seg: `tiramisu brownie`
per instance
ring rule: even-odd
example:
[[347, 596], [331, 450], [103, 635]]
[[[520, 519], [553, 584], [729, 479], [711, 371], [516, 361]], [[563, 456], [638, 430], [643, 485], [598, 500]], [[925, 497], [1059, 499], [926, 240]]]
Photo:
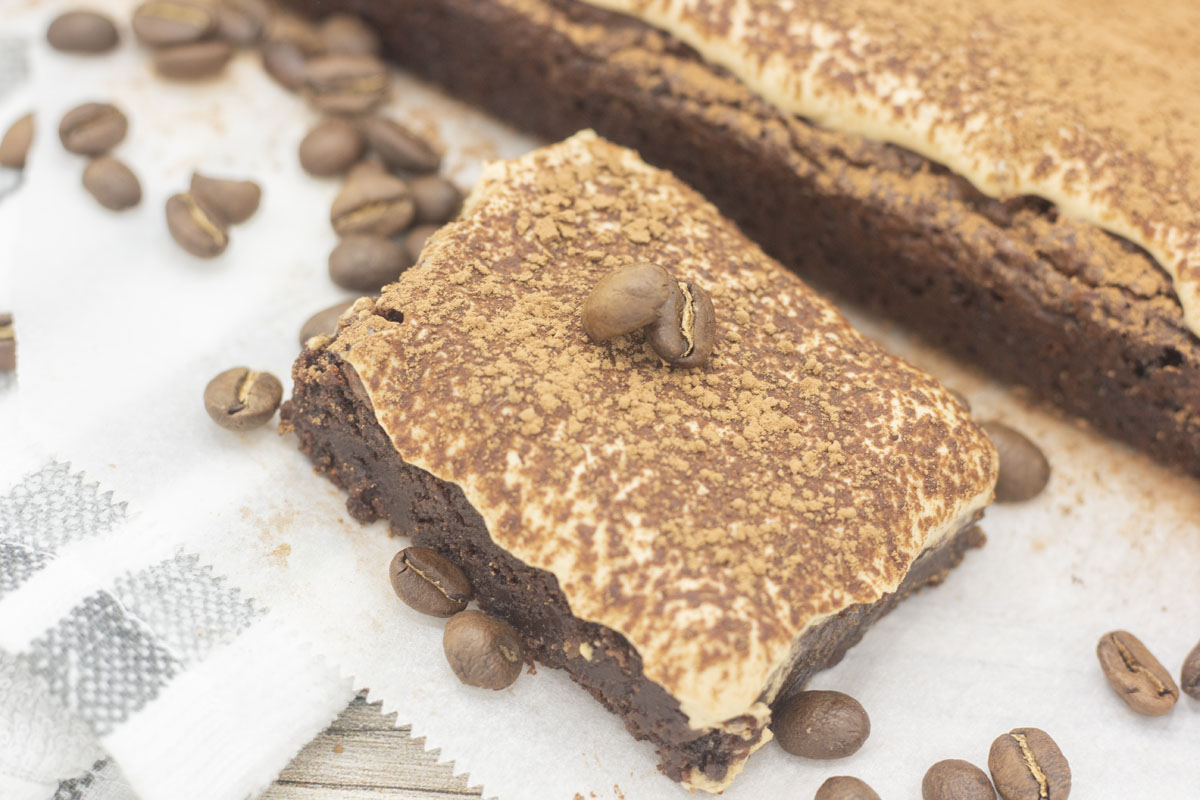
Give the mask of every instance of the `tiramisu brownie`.
[[1088, 0], [801, 0], [774, 3], [730, 0], [293, 0], [323, 13], [335, 8], [358, 10], [375, 23], [396, 60], [520, 126], [557, 139], [586, 126], [675, 172], [710, 198], [771, 254], [815, 283], [905, 321], [932, 340], [995, 374], [1017, 382], [1163, 460], [1200, 475], [1200, 91], [1200, 5], [1192, 0], [1117, 3]]
[[[376, 300], [362, 299], [343, 316], [337, 335], [311, 338], [294, 368], [295, 391], [283, 417], [319, 470], [349, 492], [348, 508], [360, 520], [389, 517], [393, 531], [441, 551], [467, 572], [481, 606], [513, 623], [540, 662], [564, 669], [659, 752], [663, 772], [688, 786], [716, 791], [728, 785], [750, 753], [768, 740], [769, 706], [781, 691], [837, 661], [871, 622], [918, 586], [939, 580], [981, 536], [973, 525], [991, 497], [996, 475], [995, 450], [961, 406], [933, 379], [891, 356], [851, 328], [838, 312], [751, 243], [700, 196], [668, 173], [648, 167], [632, 152], [587, 133], [487, 170], [458, 219], [430, 239], [419, 262]], [[718, 328], [710, 360], [701, 368], [666, 367], [639, 332], [596, 344], [584, 333], [580, 307], [602, 277], [634, 262], [655, 264], [711, 293]]]

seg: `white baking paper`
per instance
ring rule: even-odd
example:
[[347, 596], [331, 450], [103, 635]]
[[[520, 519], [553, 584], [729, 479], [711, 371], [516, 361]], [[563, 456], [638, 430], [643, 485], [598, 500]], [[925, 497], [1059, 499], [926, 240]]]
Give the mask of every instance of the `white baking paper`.
[[[384, 523], [361, 527], [345, 513], [341, 492], [313, 472], [293, 440], [268, 429], [234, 435], [211, 424], [200, 398], [209, 377], [239, 363], [289, 376], [299, 326], [311, 313], [347, 296], [328, 281], [325, 258], [336, 241], [327, 217], [338, 181], [312, 179], [297, 166], [296, 145], [317, 115], [265, 77], [252, 54], [242, 54], [220, 79], [194, 85], [161, 83], [124, 25], [122, 48], [105, 58], [63, 56], [32, 40], [37, 134], [20, 198], [0, 208], [0, 253], [6, 254], [20, 346], [18, 386], [0, 394], [0, 487], [53, 457], [85, 472], [187, 549], [193, 549], [304, 635], [329, 659], [485, 790], [503, 800], [683, 798], [684, 790], [657, 774], [653, 752], [558, 670], [542, 669], [497, 694], [460, 686], [441, 658], [441, 621], [415, 614], [395, 598], [386, 579], [388, 561], [406, 542], [388, 537]], [[920, 593], [872, 628], [840, 665], [816, 677], [814, 687], [839, 689], [856, 696], [871, 713], [872, 735], [859, 754], [826, 764], [789, 757], [772, 743], [755, 755], [726, 798], [808, 798], [829, 775], [857, 774], [887, 798], [918, 798], [922, 773], [935, 761], [956, 756], [984, 765], [991, 740], [1014, 726], [1040, 726], [1051, 733], [1071, 762], [1076, 798], [1200, 798], [1200, 703], [1184, 697], [1166, 718], [1138, 718], [1107, 687], [1093, 652], [1100, 634], [1117, 627], [1134, 631], [1173, 673], [1200, 636], [1200, 484], [1044, 410], [865, 315], [853, 316], [883, 343], [967, 394], [979, 417], [1007, 420], [1043, 445], [1055, 468], [1049, 491], [1030, 504], [994, 507], [984, 520], [989, 540], [938, 588]], [[143, 179], [144, 203], [121, 215], [105, 211], [79, 186], [84, 160], [63, 151], [56, 138], [57, 121], [65, 110], [86, 100], [112, 100], [130, 115], [130, 135], [116, 151]], [[261, 210], [246, 224], [233, 229], [228, 253], [209, 262], [186, 255], [169, 239], [162, 212], [166, 197], [185, 188], [193, 168], [231, 177], [253, 177], [265, 187]], [[448, 173], [468, 187], [485, 158], [514, 156], [537, 144], [409, 79], [399, 77], [391, 112], [446, 142]], [[38, 32], [65, 3], [0, 1], [6, 26]], [[0, 99], [0, 120], [12, 120], [26, 109]], [[110, 10], [125, 20], [133, 2], [112, 0]]]

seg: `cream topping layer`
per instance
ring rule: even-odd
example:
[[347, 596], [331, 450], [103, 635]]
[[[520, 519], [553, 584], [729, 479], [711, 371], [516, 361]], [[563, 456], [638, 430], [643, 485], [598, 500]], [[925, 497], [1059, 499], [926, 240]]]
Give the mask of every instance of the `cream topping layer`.
[[710, 62], [724, 67], [779, 110], [807, 118], [824, 127], [906, 147], [953, 170], [990, 196], [1038, 195], [1056, 203], [1065, 215], [1100, 226], [1143, 247], [1171, 277], [1189, 330], [1200, 336], [1200, 51], [1200, 3], [1185, 0], [905, 0], [579, 0], [584, 3], [634, 16], [679, 38]]
[[[498, 545], [525, 563], [553, 574], [576, 617], [607, 626], [625, 636], [640, 655], [644, 674], [676, 698], [694, 729], [760, 727], [804, 630], [849, 605], [874, 602], [898, 586], [915, 558], [989, 502], [996, 477], [995, 452], [985, 435], [937, 381], [882, 351], [850, 326], [836, 310], [763, 253], [692, 189], [587, 131], [562, 143], [487, 169], [460, 217], [429, 240], [421, 259], [376, 301], [359, 300], [328, 347], [356, 371], [379, 422], [402, 459], [460, 487]], [[639, 333], [598, 346], [582, 330], [579, 310], [590, 287], [611, 269], [640, 260], [652, 261], [710, 290], [720, 326], [712, 360], [699, 370], [670, 370], [655, 357]]]

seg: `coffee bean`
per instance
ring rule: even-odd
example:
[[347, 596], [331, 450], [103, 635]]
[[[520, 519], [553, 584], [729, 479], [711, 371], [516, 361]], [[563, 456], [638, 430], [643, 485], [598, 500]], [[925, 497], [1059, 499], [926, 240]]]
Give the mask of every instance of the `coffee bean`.
[[662, 309], [674, 295], [681, 293], [678, 284], [664, 268], [651, 263], [639, 263], [617, 269], [601, 278], [585, 300], [582, 312], [583, 329], [595, 341], [603, 341], [641, 329], [658, 320]]
[[117, 158], [110, 156], [102, 156], [89, 163], [83, 174], [82, 182], [86, 190], [104, 207], [116, 211], [124, 210], [139, 205], [142, 195], [140, 183], [130, 168]]
[[1178, 698], [1179, 690], [1170, 674], [1135, 635], [1119, 630], [1107, 633], [1101, 637], [1097, 646], [1097, 655], [1106, 678], [1114, 690], [1131, 709], [1140, 714], [1151, 716], [1160, 716], [1169, 712], [1174, 706]]
[[443, 649], [448, 662], [460, 681], [471, 686], [496, 690], [506, 688], [519, 677], [523, 663], [524, 651], [520, 637], [512, 627], [503, 621], [476, 610], [465, 610], [451, 617], [444, 628]]
[[212, 4], [201, 0], [150, 0], [135, 8], [132, 19], [132, 27], [137, 38], [145, 44], [155, 47], [193, 42], [199, 40], [215, 29], [217, 21], [216, 10]]
[[331, 210], [331, 222], [336, 232], [342, 236], [358, 233], [392, 236], [403, 231], [411, 224], [414, 213], [414, 204], [407, 185], [403, 181], [384, 173], [366, 173], [346, 183], [334, 200]]
[[465, 609], [472, 596], [470, 583], [460, 568], [431, 548], [415, 546], [399, 551], [391, 562], [390, 575], [393, 588], [398, 597], [415, 610], [432, 616], [450, 617]]
[[789, 753], [813, 759], [831, 759], [848, 757], [860, 749], [870, 734], [870, 720], [865, 710], [854, 698], [836, 691], [813, 690], [799, 692], [781, 701], [773, 711], [771, 729], [782, 747]]
[[440, 227], [436, 225], [421, 225], [411, 229], [406, 235], [403, 244], [409, 261], [414, 264], [418, 261], [426, 242]]
[[330, 254], [328, 261], [330, 276], [334, 283], [344, 288], [360, 291], [374, 291], [395, 280], [406, 269], [412, 265], [405, 248], [388, 238], [381, 236], [357, 234], [343, 238]]
[[334, 14], [325, 19], [319, 27], [319, 34], [327, 53], [358, 54], [377, 56], [381, 50], [381, 43], [377, 34], [359, 18], [348, 14]]
[[434, 172], [440, 167], [442, 156], [439, 150], [425, 138], [392, 119], [371, 115], [361, 119], [359, 123], [370, 147], [390, 168], [417, 173], [427, 173]]
[[86, 10], [76, 10], [61, 14], [52, 21], [46, 32], [46, 38], [51, 47], [62, 52], [93, 54], [104, 53], [116, 47], [119, 38], [116, 27], [110, 18], [100, 13]]
[[849, 776], [838, 776], [827, 779], [818, 789], [813, 800], [880, 800], [879, 795], [868, 785], [860, 779]]
[[269, 373], [251, 370], [245, 367], [235, 367], [219, 374], [208, 383], [204, 392], [204, 402], [207, 413], [221, 427], [235, 431], [244, 431], [263, 425], [273, 416], [281, 401], [283, 388], [279, 380]]
[[680, 291], [671, 293], [658, 318], [648, 329], [648, 341], [658, 356], [671, 365], [684, 368], [698, 367], [706, 363], [711, 354], [715, 337], [715, 312], [708, 292], [694, 282], [680, 283]]
[[288, 42], [296, 46], [305, 58], [316, 56], [324, 53], [324, 42], [316, 26], [304, 18], [288, 13], [277, 13], [270, 19], [267, 29], [267, 42]]
[[190, 193], [212, 216], [229, 225], [242, 223], [251, 217], [259, 206], [262, 192], [258, 184], [248, 180], [234, 180], [213, 178], [194, 172], [192, 176], [189, 189]]
[[1067, 800], [1071, 787], [1071, 777], [1069, 765], [1055, 742], [1044, 731], [1034, 728], [1018, 728], [1000, 736], [992, 743], [987, 764], [995, 787], [1002, 800]]
[[936, 763], [926, 772], [922, 784], [922, 800], [995, 800], [996, 795], [988, 776], [980, 769], [967, 761], [956, 759], [947, 759]]
[[233, 55], [233, 46], [226, 41], [213, 40], [162, 47], [153, 53], [153, 63], [156, 71], [162, 77], [175, 80], [196, 80], [211, 77], [221, 72]]
[[337, 332], [338, 321], [342, 314], [352, 306], [356, 300], [351, 298], [317, 312], [304, 323], [299, 333], [299, 341], [302, 348], [312, 338], [319, 335], [333, 336]]
[[1195, 699], [1200, 700], [1200, 642], [1188, 653], [1181, 670], [1181, 681], [1180, 685], [1183, 692]]
[[358, 162], [352, 166], [346, 174], [346, 178], [347, 182], [354, 181], [361, 177], [372, 175], [387, 175], [389, 174], [385, 166], [379, 161], [372, 158], [368, 158]]
[[17, 169], [21, 169], [25, 167], [34, 132], [34, 114], [30, 112], [21, 117], [10, 126], [0, 141], [0, 166]]
[[262, 63], [266, 72], [282, 86], [290, 91], [298, 91], [303, 83], [306, 66], [306, 58], [296, 44], [286, 41], [267, 41], [261, 48]]
[[5, 313], [0, 313], [0, 372], [13, 372], [16, 368], [16, 345], [13, 318], [11, 314]]
[[217, 35], [222, 39], [236, 46], [250, 46], [258, 42], [263, 36], [270, 18], [270, 10], [262, 0], [221, 0], [217, 7]]
[[59, 137], [65, 149], [73, 153], [92, 156], [104, 154], [121, 142], [127, 133], [128, 125], [127, 117], [112, 104], [89, 102], [72, 109], [65, 114], [59, 125]]
[[299, 148], [299, 157], [301, 165], [308, 173], [317, 176], [329, 176], [344, 173], [361, 158], [365, 145], [365, 139], [356, 126], [345, 119], [333, 117], [322, 121], [312, 128], [301, 141]]
[[997, 449], [999, 464], [999, 476], [995, 492], [996, 502], [1019, 502], [1029, 500], [1041, 493], [1050, 479], [1050, 466], [1045, 456], [1039, 448], [1021, 433], [1000, 422], [990, 421], [980, 423]]
[[417, 177], [409, 183], [416, 207], [415, 217], [417, 223], [429, 223], [442, 224], [454, 218], [460, 210], [463, 199], [462, 194], [456, 185], [448, 180], [436, 175]]
[[375, 56], [335, 54], [316, 57], [308, 61], [304, 74], [303, 87], [307, 99], [318, 110], [335, 114], [360, 114], [368, 111], [380, 103], [386, 95], [388, 86], [388, 72], [385, 64]]
[[166, 204], [166, 214], [168, 229], [177, 243], [190, 253], [199, 257], [208, 258], [215, 257], [224, 251], [228, 244], [228, 234], [224, 223], [216, 216], [203, 208], [190, 193], [180, 193], [169, 198]]

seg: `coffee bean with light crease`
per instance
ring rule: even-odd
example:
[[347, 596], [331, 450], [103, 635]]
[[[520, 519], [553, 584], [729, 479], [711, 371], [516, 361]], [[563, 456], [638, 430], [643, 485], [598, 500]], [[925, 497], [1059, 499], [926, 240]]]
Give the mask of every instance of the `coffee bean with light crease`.
[[1172, 710], [1178, 698], [1179, 690], [1170, 674], [1137, 637], [1128, 632], [1119, 630], [1104, 634], [1097, 644], [1097, 655], [1106, 679], [1117, 694], [1131, 709], [1140, 714], [1150, 716], [1161, 716]]
[[428, 175], [415, 178], [408, 183], [413, 196], [416, 208], [416, 223], [421, 224], [442, 224], [454, 218], [461, 208], [463, 197], [457, 186], [449, 180], [437, 175]]
[[166, 204], [166, 216], [168, 228], [172, 236], [179, 245], [193, 255], [204, 258], [211, 258], [223, 253], [228, 244], [228, 233], [224, 222], [217, 216], [200, 205], [191, 193], [180, 193], [169, 198]]
[[82, 54], [98, 54], [110, 51], [117, 46], [119, 38], [117, 29], [111, 18], [98, 12], [87, 10], [72, 10], [59, 15], [50, 24], [46, 33], [46, 38], [51, 47], [58, 51]]
[[270, 19], [267, 27], [266, 38], [268, 42], [287, 42], [296, 46], [305, 58], [322, 55], [325, 51], [324, 42], [316, 26], [305, 18], [289, 13], [275, 13]]
[[1035, 728], [1017, 728], [997, 738], [989, 750], [988, 767], [997, 792], [1002, 800], [1067, 800], [1071, 789], [1071, 771], [1066, 759], [1052, 738], [1042, 730]]
[[465, 609], [472, 596], [472, 590], [468, 579], [459, 567], [436, 551], [428, 547], [412, 546], [398, 552], [392, 560], [389, 572], [393, 588], [398, 597], [415, 610], [432, 616], [449, 617]]
[[0, 314], [0, 373], [16, 371], [16, 343], [13, 316], [6, 312]]
[[289, 91], [299, 91], [302, 86], [306, 67], [306, 57], [295, 43], [288, 41], [266, 41], [261, 47], [261, 57], [264, 70], [278, 83]]
[[156, 72], [162, 77], [175, 80], [198, 80], [211, 77], [221, 72], [229, 61], [233, 53], [233, 46], [226, 41], [213, 40], [169, 46], [158, 49], [153, 54], [153, 62]]
[[214, 30], [217, 23], [216, 9], [212, 3], [201, 0], [149, 0], [135, 9], [132, 19], [132, 26], [136, 37], [145, 44], [154, 47], [159, 47], [198, 41]]
[[402, 272], [412, 265], [407, 250], [387, 237], [364, 234], [355, 234], [342, 239], [329, 256], [328, 263], [330, 276], [334, 283], [344, 288], [360, 291], [374, 291], [397, 279]]
[[388, 237], [398, 234], [409, 227], [413, 219], [415, 208], [408, 186], [404, 181], [381, 172], [367, 171], [346, 182], [332, 204], [330, 219], [335, 231], [342, 236], [361, 233]]
[[253, 181], [215, 178], [194, 172], [191, 179], [189, 190], [192, 196], [215, 217], [226, 224], [239, 224], [244, 222], [255, 213], [261, 201], [262, 191], [258, 184]]
[[868, 784], [857, 778], [849, 776], [838, 776], [827, 779], [818, 789], [813, 800], [880, 800], [879, 796]]
[[870, 722], [866, 711], [857, 700], [841, 692], [822, 690], [810, 690], [796, 693], [779, 702], [772, 713], [771, 729], [782, 748], [792, 754], [814, 759], [834, 759], [847, 757], [860, 749], [870, 735]]
[[1030, 439], [1008, 425], [995, 421], [988, 421], [980, 423], [996, 448], [999, 462], [999, 475], [995, 491], [996, 502], [1021, 502], [1029, 500], [1040, 494], [1048, 483], [1051, 472], [1050, 465], [1044, 454]]
[[947, 759], [936, 763], [927, 771], [922, 782], [922, 800], [995, 800], [996, 795], [988, 776], [979, 768], [969, 762], [958, 759]]
[[16, 169], [22, 169], [26, 166], [28, 154], [31, 146], [34, 132], [34, 114], [30, 112], [17, 119], [8, 129], [0, 140], [0, 166]]
[[712, 353], [715, 337], [715, 311], [708, 292], [694, 282], [679, 282], [679, 291], [671, 293], [657, 320], [649, 326], [647, 340], [657, 355], [670, 365], [684, 368], [696, 367], [705, 364]]
[[479, 611], [466, 610], [453, 615], [446, 624], [443, 635], [443, 647], [446, 658], [457, 677], [465, 684], [486, 689], [498, 690], [508, 687], [519, 677], [524, 659], [524, 649], [520, 637], [513, 628], [504, 621]]
[[92, 161], [85, 169], [82, 179], [85, 189], [105, 208], [116, 211], [129, 209], [139, 204], [142, 197], [140, 182], [130, 168], [117, 158], [110, 156], [102, 156]]
[[365, 140], [358, 128], [348, 120], [336, 116], [321, 121], [306, 134], [299, 145], [299, 157], [302, 168], [313, 176], [330, 176], [344, 173], [360, 160], [365, 148]]
[[217, 16], [216, 31], [218, 37], [236, 46], [242, 47], [254, 45], [262, 39], [271, 15], [269, 7], [261, 0], [221, 0], [217, 5]]
[[204, 391], [205, 409], [214, 422], [227, 430], [244, 431], [261, 426], [272, 418], [282, 399], [282, 383], [270, 373], [253, 370], [245, 367], [235, 367], [219, 374], [209, 382]]
[[360, 119], [358, 123], [371, 149], [392, 169], [416, 173], [433, 173], [441, 166], [442, 154], [436, 146], [423, 136], [392, 119], [375, 115], [369, 115]]
[[313, 107], [328, 113], [352, 115], [365, 113], [375, 107], [386, 97], [388, 86], [388, 74], [386, 64], [374, 56], [349, 54], [332, 54], [312, 58], [306, 64], [303, 82], [304, 94]]
[[107, 103], [89, 102], [73, 108], [64, 115], [60, 123], [58, 133], [64, 148], [70, 152], [83, 155], [101, 155], [109, 151], [125, 138], [128, 128], [128, 119], [117, 107]]

